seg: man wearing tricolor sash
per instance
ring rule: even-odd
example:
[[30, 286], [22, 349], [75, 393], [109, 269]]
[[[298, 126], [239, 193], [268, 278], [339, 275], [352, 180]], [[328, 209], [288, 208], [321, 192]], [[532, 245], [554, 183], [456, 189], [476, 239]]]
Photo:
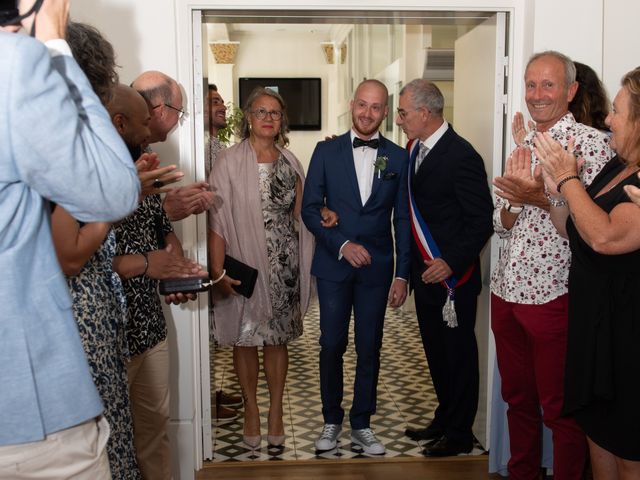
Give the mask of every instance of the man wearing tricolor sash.
[[410, 282], [414, 292], [417, 316], [423, 344], [439, 403], [432, 422], [424, 428], [407, 429], [406, 433], [411, 439], [428, 441], [423, 453], [430, 457], [454, 455], [471, 452], [473, 444], [472, 426], [477, 408], [479, 382], [478, 355], [474, 329], [475, 325], [477, 297], [481, 290], [479, 254], [491, 235], [493, 205], [483, 161], [471, 144], [457, 134], [443, 117], [444, 98], [437, 86], [428, 80], [416, 79], [401, 89], [396, 121], [409, 138], [410, 163], [408, 180], [411, 224], [413, 238]]

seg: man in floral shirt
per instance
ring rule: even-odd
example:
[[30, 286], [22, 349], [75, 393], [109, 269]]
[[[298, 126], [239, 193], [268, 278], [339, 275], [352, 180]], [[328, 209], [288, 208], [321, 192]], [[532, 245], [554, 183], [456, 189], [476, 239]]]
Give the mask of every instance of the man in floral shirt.
[[[558, 235], [549, 217], [549, 204], [537, 166], [538, 162], [534, 152], [530, 166], [509, 158], [504, 176], [496, 178], [494, 183], [498, 197], [494, 212], [494, 230], [504, 241], [503, 249], [491, 283], [492, 330], [495, 336], [498, 365], [502, 379], [502, 396], [509, 406], [508, 413], [511, 456], [508, 465], [509, 475], [512, 480], [538, 478], [541, 462], [541, 421], [553, 431], [554, 479], [581, 479], [586, 457], [586, 438], [573, 419], [561, 416], [565, 364], [568, 303], [567, 298], [570, 255], [568, 241]], [[577, 89], [574, 64], [569, 58], [557, 52], [547, 51], [532, 56], [525, 71], [525, 98], [530, 115], [536, 123], [534, 130], [526, 135], [523, 146], [532, 150], [535, 134], [546, 131], [565, 146], [573, 139], [577, 155], [585, 160], [581, 175], [582, 182], [588, 185], [612, 155], [605, 133], [576, 122], [567, 108]]]

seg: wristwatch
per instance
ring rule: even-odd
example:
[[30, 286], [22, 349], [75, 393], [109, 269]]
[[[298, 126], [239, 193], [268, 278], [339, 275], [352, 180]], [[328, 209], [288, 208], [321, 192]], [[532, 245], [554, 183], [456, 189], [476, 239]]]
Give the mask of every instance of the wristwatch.
[[562, 207], [567, 205], [567, 203], [565, 199], [561, 197], [554, 197], [547, 193], [546, 195], [549, 202], [552, 207]]
[[506, 201], [505, 205], [505, 209], [510, 213], [516, 214], [520, 214], [524, 209], [524, 206], [515, 206], [511, 205], [509, 201]]

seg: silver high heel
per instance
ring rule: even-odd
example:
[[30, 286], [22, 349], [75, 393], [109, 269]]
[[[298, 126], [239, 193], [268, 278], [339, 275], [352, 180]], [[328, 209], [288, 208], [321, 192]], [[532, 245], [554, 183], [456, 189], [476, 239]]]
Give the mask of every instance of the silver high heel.
[[262, 435], [243, 435], [243, 443], [248, 447], [253, 450], [259, 449], [261, 444], [262, 439]]

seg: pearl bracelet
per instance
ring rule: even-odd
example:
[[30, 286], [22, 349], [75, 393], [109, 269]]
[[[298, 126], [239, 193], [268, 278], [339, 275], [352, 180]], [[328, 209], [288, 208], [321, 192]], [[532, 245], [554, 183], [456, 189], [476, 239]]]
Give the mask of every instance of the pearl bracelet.
[[220, 276], [216, 279], [211, 281], [211, 283], [212, 285], [218, 283], [223, 279], [226, 274], [226, 269], [223, 269], [223, 270]]

